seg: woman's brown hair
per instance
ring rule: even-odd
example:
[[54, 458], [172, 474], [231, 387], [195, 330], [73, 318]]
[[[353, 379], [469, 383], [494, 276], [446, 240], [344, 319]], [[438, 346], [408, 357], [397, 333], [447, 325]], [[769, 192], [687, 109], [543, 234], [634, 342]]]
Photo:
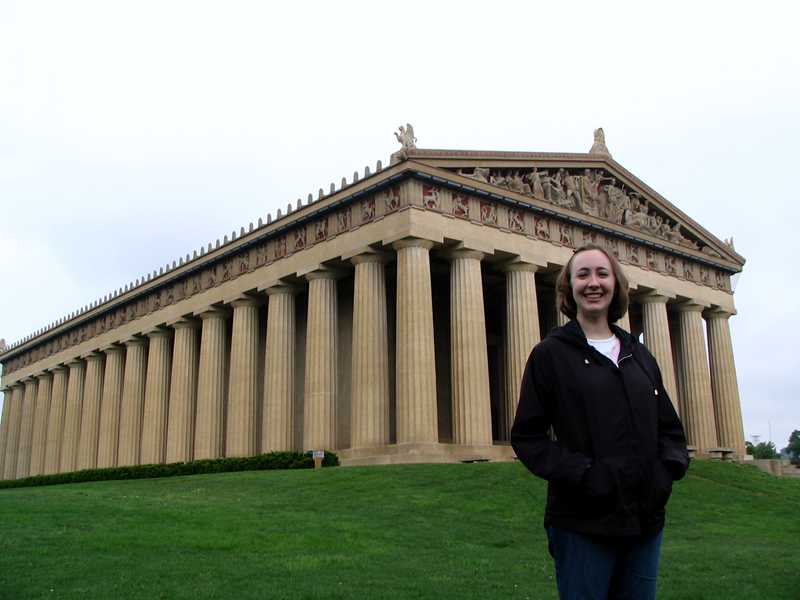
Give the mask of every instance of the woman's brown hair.
[[608, 259], [615, 278], [615, 284], [613, 296], [608, 311], [608, 322], [613, 323], [623, 317], [627, 312], [629, 301], [628, 281], [618, 260], [605, 249], [595, 244], [587, 244], [577, 249], [561, 270], [556, 280], [557, 302], [560, 312], [571, 319], [575, 319], [577, 315], [577, 306], [572, 294], [571, 281], [571, 268], [574, 257], [579, 253], [595, 249], [605, 255]]

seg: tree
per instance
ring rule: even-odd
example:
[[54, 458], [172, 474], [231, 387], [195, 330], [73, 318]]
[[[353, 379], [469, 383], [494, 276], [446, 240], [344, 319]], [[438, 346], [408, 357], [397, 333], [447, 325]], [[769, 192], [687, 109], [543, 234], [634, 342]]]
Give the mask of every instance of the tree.
[[787, 447], [783, 451], [794, 461], [800, 460], [800, 430], [794, 430], [791, 434], [789, 438], [789, 442]]
[[761, 442], [754, 445], [750, 442], [746, 442], [746, 447], [747, 453], [752, 455], [756, 459], [773, 459], [779, 457], [774, 443], [770, 441], [771, 442]]

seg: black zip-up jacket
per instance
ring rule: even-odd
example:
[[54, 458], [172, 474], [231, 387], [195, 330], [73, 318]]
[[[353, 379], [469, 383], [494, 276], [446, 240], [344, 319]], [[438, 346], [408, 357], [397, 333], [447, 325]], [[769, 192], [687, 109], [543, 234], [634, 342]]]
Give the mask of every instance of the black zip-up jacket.
[[[577, 321], [555, 329], [533, 349], [527, 363], [522, 382], [518, 407], [511, 435], [511, 443], [518, 457], [531, 472], [549, 482], [544, 524], [588, 535], [619, 536], [654, 534], [663, 528], [666, 504], [674, 481], [682, 478], [688, 468], [689, 460], [683, 427], [663, 386], [659, 367], [650, 352], [630, 334], [615, 326], [611, 329], [620, 341], [618, 366], [590, 345]], [[555, 439], [549, 435], [551, 426]]]

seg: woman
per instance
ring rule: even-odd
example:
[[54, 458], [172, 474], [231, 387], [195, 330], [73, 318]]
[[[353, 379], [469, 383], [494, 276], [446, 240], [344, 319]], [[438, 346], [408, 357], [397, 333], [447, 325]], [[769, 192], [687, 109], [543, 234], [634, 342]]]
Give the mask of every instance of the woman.
[[666, 504], [674, 481], [684, 476], [689, 462], [683, 428], [662, 383], [659, 367], [647, 349], [628, 333], [613, 324], [627, 312], [628, 283], [617, 260], [595, 244], [578, 248], [557, 278], [558, 307], [571, 321], [555, 330], [533, 349], [526, 366], [511, 441], [518, 457], [532, 473], [549, 481], [544, 523], [556, 569], [557, 584], [561, 600], [621, 598], [643, 600], [654, 598]]

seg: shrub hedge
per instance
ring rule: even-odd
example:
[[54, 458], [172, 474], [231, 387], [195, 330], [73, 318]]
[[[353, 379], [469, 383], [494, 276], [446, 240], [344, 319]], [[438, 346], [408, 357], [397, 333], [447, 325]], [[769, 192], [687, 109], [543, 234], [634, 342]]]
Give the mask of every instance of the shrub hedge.
[[[83, 470], [65, 473], [33, 476], [14, 480], [0, 481], [0, 489], [98, 481], [155, 478], [210, 473], [259, 470], [288, 469], [306, 469], [315, 467], [311, 453], [287, 452], [274, 452], [248, 457], [209, 459], [167, 464], [154, 464]], [[339, 465], [338, 457], [333, 453], [326, 451], [322, 466], [327, 467]]]

